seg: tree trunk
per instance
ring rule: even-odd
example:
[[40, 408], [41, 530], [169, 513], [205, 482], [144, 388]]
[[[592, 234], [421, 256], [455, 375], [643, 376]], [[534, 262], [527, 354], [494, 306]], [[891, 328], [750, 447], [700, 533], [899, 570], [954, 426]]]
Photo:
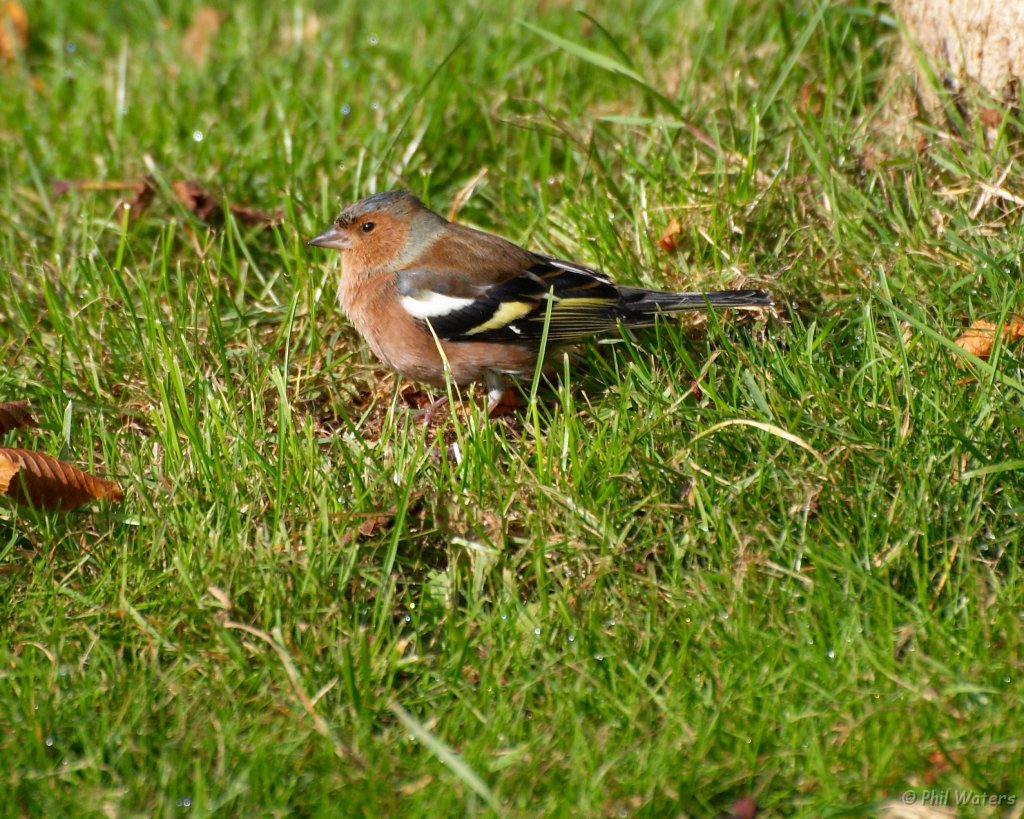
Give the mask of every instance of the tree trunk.
[[898, 70], [908, 71], [914, 76], [917, 101], [925, 116], [934, 117], [953, 113], [947, 106], [952, 103], [966, 119], [972, 115], [967, 97], [980, 89], [997, 103], [1015, 109], [1020, 108], [1019, 91], [1024, 72], [1024, 0], [893, 0], [894, 9], [905, 27], [905, 36], [897, 64]]

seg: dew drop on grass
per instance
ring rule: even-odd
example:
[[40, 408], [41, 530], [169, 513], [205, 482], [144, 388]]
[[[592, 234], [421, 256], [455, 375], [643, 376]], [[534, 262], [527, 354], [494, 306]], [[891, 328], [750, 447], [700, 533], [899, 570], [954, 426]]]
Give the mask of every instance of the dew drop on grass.
[[500, 615], [500, 619], [503, 621], [507, 621], [507, 614], [503, 613]]
[[71, 54], [75, 53], [77, 46], [72, 42], [67, 42], [65, 45], [65, 49], [66, 53]]
[[368, 38], [368, 42], [370, 46], [376, 46], [379, 42], [379, 37], [375, 34], [371, 34]]
[[55, 738], [52, 736], [47, 736], [45, 739], [45, 745], [48, 747], [53, 747], [55, 743]]
[[576, 638], [574, 634], [570, 634], [566, 637], [569, 643], [574, 643]]
[[834, 648], [830, 647], [826, 649], [826, 657], [829, 659], [834, 659], [836, 655]]
[[533, 631], [533, 632], [536, 636], [540, 636], [543, 630], [539, 627], [535, 627]]
[[343, 116], [348, 116], [351, 112], [351, 107], [348, 103], [344, 103], [341, 107], [340, 111]]
[[202, 142], [204, 138], [204, 135], [202, 131], [197, 129], [198, 130], [193, 131], [192, 137], [195, 142]]
[[191, 807], [192, 801], [190, 796], [187, 796], [177, 800], [177, 806], [186, 808]]
[[371, 105], [371, 110], [375, 111], [379, 110], [380, 106], [379, 102], [374, 101]]
[[604, 655], [599, 653], [593, 655], [593, 659], [598, 662], [602, 662], [604, 659]]

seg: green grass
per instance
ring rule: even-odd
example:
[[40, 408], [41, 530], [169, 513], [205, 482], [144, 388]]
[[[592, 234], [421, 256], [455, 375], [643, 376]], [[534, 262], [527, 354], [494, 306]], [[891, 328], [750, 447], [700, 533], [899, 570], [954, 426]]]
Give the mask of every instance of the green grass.
[[[984, 181], [1024, 195], [1017, 120], [989, 148], [978, 133], [925, 130], [926, 148], [890, 132], [887, 54], [897, 34], [885, 5], [633, 2], [589, 20], [562, 3], [475, 5], [389, 2], [317, 6], [268, 4], [232, 3], [202, 68], [178, 50], [196, 3], [117, 3], [110, 13], [47, 0], [30, 5], [31, 48], [0, 71], [0, 400], [30, 399], [42, 429], [5, 437], [119, 479], [128, 496], [122, 505], [57, 516], [0, 506], [0, 708], [3, 811], [26, 815], [716, 815], [747, 794], [773, 816], [849, 815], [913, 789], [1021, 797], [1024, 629], [1024, 349], [1000, 344], [986, 363], [961, 359], [948, 345], [969, 322], [1024, 311], [1020, 208], [998, 197], [978, 206]], [[511, 423], [487, 423], [478, 407], [431, 435], [408, 427], [391, 378], [369, 355], [336, 306], [337, 259], [303, 245], [345, 204], [375, 190], [407, 185], [441, 211], [482, 167], [489, 171], [458, 217], [539, 249], [603, 267], [622, 281], [669, 287], [761, 286], [776, 295], [777, 318], [713, 317], [591, 347]], [[163, 196], [128, 226], [112, 192], [51, 192], [52, 179], [134, 179], [149, 173], [163, 184], [193, 177], [227, 200], [285, 214], [273, 230], [206, 226]], [[657, 240], [673, 216], [683, 225], [673, 252]]]

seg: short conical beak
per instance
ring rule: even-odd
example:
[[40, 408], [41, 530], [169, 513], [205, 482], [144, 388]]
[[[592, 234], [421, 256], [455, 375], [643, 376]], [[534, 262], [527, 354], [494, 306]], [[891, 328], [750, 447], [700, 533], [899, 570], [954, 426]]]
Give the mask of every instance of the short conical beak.
[[333, 225], [321, 233], [307, 242], [307, 246], [312, 246], [342, 250], [346, 250], [351, 248], [351, 244], [349, 239], [345, 233]]

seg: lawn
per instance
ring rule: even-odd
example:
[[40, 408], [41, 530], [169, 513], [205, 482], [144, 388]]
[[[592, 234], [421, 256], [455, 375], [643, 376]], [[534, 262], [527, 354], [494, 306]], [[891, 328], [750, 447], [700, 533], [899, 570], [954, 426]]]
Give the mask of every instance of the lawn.
[[[30, 816], [341, 815], [718, 816], [752, 796], [765, 816], [876, 815], [887, 800], [973, 799], [963, 815], [1018, 815], [1024, 792], [1024, 344], [1001, 337], [987, 359], [964, 356], [953, 342], [971, 323], [1023, 313], [1021, 121], [1006, 117], [989, 145], [980, 125], [945, 122], [902, 133], [888, 57], [900, 34], [885, 4], [631, 1], [581, 14], [569, 3], [223, 3], [218, 14], [187, 1], [27, 4], [29, 46], [0, 64], [0, 401], [28, 399], [40, 428], [7, 433], [0, 444], [36, 449], [119, 481], [126, 499], [63, 514], [0, 503], [0, 812]], [[777, 301], [774, 315], [716, 314], [619, 336], [558, 362], [560, 377], [528, 389], [519, 413], [490, 423], [478, 399], [429, 431], [407, 421], [418, 395], [374, 360], [337, 306], [338, 256], [305, 245], [346, 203], [390, 187], [408, 187], [438, 211], [544, 252], [600, 267], [622, 282], [674, 289], [767, 288]]]

